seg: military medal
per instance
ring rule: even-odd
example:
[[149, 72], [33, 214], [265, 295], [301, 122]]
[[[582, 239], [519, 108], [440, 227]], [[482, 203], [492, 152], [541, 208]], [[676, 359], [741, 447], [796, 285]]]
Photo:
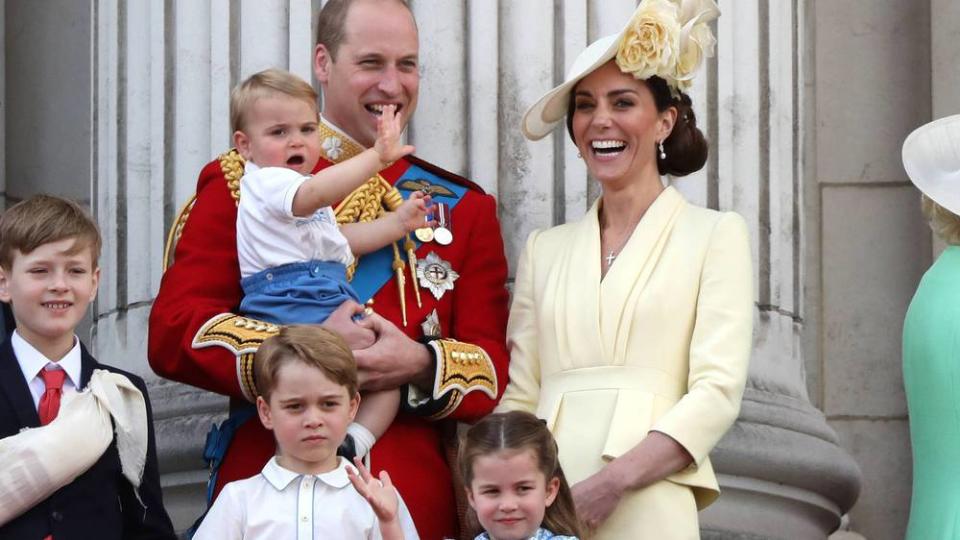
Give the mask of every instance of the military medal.
[[433, 241], [435, 236], [432, 227], [423, 227], [415, 230], [414, 233], [417, 239], [424, 243]]
[[453, 235], [451, 231], [451, 223], [449, 206], [444, 203], [435, 203], [435, 218], [438, 225], [433, 232], [433, 238], [438, 244], [445, 245], [451, 244], [453, 240]]
[[428, 288], [438, 301], [440, 299], [447, 290], [454, 290], [454, 283], [460, 275], [452, 269], [450, 263], [440, 258], [435, 252], [430, 252], [425, 259], [420, 259], [417, 263], [417, 275], [421, 286]]
[[425, 337], [439, 337], [442, 335], [438, 312], [435, 307], [432, 311], [421, 324], [421, 328]]

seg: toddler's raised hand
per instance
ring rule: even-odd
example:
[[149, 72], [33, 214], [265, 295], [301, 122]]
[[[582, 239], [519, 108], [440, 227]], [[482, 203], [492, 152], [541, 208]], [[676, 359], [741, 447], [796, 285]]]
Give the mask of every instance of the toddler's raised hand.
[[435, 225], [435, 222], [427, 222], [425, 219], [431, 204], [431, 197], [421, 191], [415, 191], [397, 208], [396, 213], [404, 233], [408, 233], [420, 228], [428, 226]]
[[402, 127], [395, 105], [384, 105], [378, 121], [377, 138], [374, 144], [374, 149], [380, 157], [381, 166], [385, 167], [404, 156], [414, 152], [414, 146], [401, 144], [400, 139]]

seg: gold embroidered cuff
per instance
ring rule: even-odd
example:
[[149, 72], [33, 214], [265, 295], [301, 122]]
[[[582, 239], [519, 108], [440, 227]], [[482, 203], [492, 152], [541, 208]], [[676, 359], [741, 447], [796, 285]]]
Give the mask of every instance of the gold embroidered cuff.
[[481, 391], [493, 399], [497, 399], [497, 377], [492, 360], [482, 348], [475, 345], [450, 339], [438, 339], [427, 342], [427, 346], [431, 347], [435, 354], [437, 369], [433, 391], [433, 399], [439, 399], [449, 392], [455, 392], [461, 396], [454, 395], [452, 401], [459, 403], [462, 396], [474, 391]]
[[257, 394], [254, 383], [253, 370], [253, 360], [254, 354], [263, 341], [279, 332], [279, 326], [230, 313], [222, 313], [211, 318], [199, 329], [193, 340], [192, 345], [195, 349], [217, 346], [230, 350], [237, 358], [237, 374], [241, 389], [248, 400], [255, 401]]

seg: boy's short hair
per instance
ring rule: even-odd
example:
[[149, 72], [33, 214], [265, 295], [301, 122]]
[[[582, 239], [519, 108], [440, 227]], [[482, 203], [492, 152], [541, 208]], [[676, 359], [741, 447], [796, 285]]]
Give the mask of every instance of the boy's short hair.
[[298, 361], [321, 370], [328, 379], [346, 388], [351, 399], [358, 391], [357, 365], [351, 350], [343, 339], [337, 334], [318, 326], [304, 325], [282, 326], [279, 333], [265, 340], [256, 352], [254, 367], [254, 381], [258, 394], [268, 401], [272, 392], [276, 388], [277, 374], [282, 366], [292, 362]]
[[245, 128], [246, 116], [257, 100], [263, 98], [279, 94], [302, 100], [311, 104], [313, 108], [317, 110], [318, 93], [310, 84], [294, 74], [284, 70], [271, 68], [257, 73], [251, 76], [238, 85], [232, 90], [230, 98], [230, 115], [232, 131], [241, 131]]
[[11, 207], [0, 216], [0, 266], [8, 270], [12, 268], [15, 249], [22, 254], [28, 254], [43, 245], [75, 237], [76, 241], [71, 253], [78, 252], [87, 248], [91, 249], [93, 268], [97, 267], [102, 245], [100, 233], [96, 223], [90, 215], [77, 203], [60, 197], [42, 194], [33, 196]]

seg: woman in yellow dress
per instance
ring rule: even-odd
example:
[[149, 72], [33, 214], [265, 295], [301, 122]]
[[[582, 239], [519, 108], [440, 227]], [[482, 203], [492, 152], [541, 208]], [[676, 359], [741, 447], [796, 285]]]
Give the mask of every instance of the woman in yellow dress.
[[498, 410], [527, 409], [545, 420], [559, 443], [561, 465], [572, 485], [579, 516], [599, 539], [687, 539], [699, 537], [697, 513], [720, 494], [708, 454], [737, 417], [746, 377], [752, 334], [753, 297], [751, 256], [745, 222], [738, 214], [695, 207], [660, 179], [663, 174], [681, 176], [701, 169], [707, 158], [707, 143], [698, 128], [686, 91], [703, 58], [712, 54], [714, 39], [707, 23], [720, 14], [713, 0], [643, 0], [623, 31], [593, 43], [577, 58], [564, 83], [547, 93], [524, 115], [523, 132], [531, 139], [543, 138], [566, 117], [566, 126], [592, 177], [602, 185], [602, 195], [581, 220], [531, 234], [519, 263], [508, 329], [511, 350], [510, 381]]

